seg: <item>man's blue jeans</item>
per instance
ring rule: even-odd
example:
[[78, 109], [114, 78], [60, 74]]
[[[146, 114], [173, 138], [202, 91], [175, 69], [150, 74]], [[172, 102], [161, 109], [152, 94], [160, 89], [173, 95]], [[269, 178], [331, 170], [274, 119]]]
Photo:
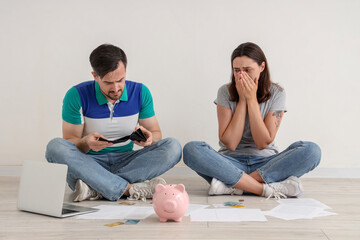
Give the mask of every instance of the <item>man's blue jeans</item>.
[[250, 156], [240, 156], [232, 157], [221, 154], [212, 148], [206, 142], [200, 142], [195, 141], [185, 144], [183, 151], [183, 157], [185, 164], [195, 171], [210, 184], [213, 177], [223, 182], [226, 186], [231, 187], [237, 184], [244, 173], [248, 174], [257, 171], [266, 183], [279, 182], [291, 176], [295, 176], [299, 177], [315, 168], [319, 164], [321, 156], [321, 151], [318, 145], [312, 142], [302, 142], [304, 141], [295, 142], [282, 152], [268, 157]]
[[172, 138], [167, 138], [154, 143], [151, 145], [136, 151], [95, 155], [86, 154], [81, 151], [71, 142], [61, 138], [55, 138], [48, 143], [46, 153], [46, 157], [47, 161], [53, 163], [66, 164], [68, 167], [67, 181], [70, 188], [74, 191], [77, 179], [80, 179], [105, 198], [111, 200], [118, 200], [125, 192], [129, 183], [130, 184], [149, 180], [162, 174], [178, 163], [181, 158], [182, 151], [181, 146], [177, 140]]

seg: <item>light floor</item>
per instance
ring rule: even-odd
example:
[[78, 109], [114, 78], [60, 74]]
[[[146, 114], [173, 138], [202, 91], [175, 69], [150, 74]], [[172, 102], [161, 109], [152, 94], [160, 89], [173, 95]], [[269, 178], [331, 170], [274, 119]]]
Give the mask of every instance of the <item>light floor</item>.
[[[268, 222], [245, 222], [231, 223], [209, 222], [190, 222], [190, 217], [184, 217], [181, 223], [174, 222], [160, 223], [157, 216], [153, 215], [135, 225], [124, 225], [113, 227], [107, 227], [103, 225], [118, 221], [116, 220], [80, 220], [73, 217], [62, 219], [18, 211], [16, 207], [19, 177], [0, 177], [0, 239], [265, 239], [322, 239], [341, 240], [360, 239], [360, 179], [340, 179], [308, 178], [302, 179], [305, 192], [302, 198], [313, 198], [322, 202], [331, 207], [331, 211], [339, 214], [335, 216], [321, 217], [310, 220], [299, 220], [287, 221], [267, 216]], [[249, 195], [243, 196], [207, 196], [208, 184], [199, 177], [188, 177], [164, 176], [168, 183], [184, 183], [189, 194], [191, 203], [204, 204], [222, 203], [226, 201], [237, 201], [242, 198], [247, 208], [259, 208], [263, 210], [269, 210], [278, 205], [274, 200], [265, 201], [264, 198]], [[105, 201], [86, 201], [79, 204], [85, 206], [94, 206], [102, 204], [116, 204], [115, 202]], [[70, 200], [71, 192], [67, 189], [65, 200]]]

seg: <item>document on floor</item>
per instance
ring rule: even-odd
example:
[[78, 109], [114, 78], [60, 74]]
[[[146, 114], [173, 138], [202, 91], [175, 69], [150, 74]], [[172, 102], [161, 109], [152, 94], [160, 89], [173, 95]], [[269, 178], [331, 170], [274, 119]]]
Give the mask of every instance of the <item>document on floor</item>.
[[142, 207], [130, 206], [108, 205], [100, 205], [93, 208], [96, 208], [100, 210], [96, 212], [93, 212], [97, 214], [95, 214], [91, 213], [87, 214], [80, 215], [76, 218], [81, 219], [144, 219], [153, 214], [155, 214], [153, 207]]
[[232, 209], [224, 208], [218, 208], [214, 209], [203, 209], [190, 213], [191, 222], [192, 221], [196, 221], [196, 222], [200, 221], [209, 222], [231, 222], [252, 221], [267, 221], [266, 217], [264, 215], [261, 211], [260, 209], [238, 209], [230, 208]]
[[338, 214], [326, 211], [324, 210], [330, 208], [330, 207], [314, 199], [308, 198], [301, 199], [283, 199], [276, 201], [281, 204], [274, 208], [269, 211], [262, 212], [266, 215], [286, 220], [305, 219], [311, 219], [315, 217], [335, 215]]
[[275, 200], [280, 204], [284, 204], [296, 206], [307, 206], [316, 207], [324, 209], [330, 209], [332, 208], [319, 201], [311, 198], [289, 198], [287, 199], [283, 199]]
[[199, 210], [209, 207], [210, 205], [193, 204], [189, 204], [189, 207], [187, 211], [184, 216], [188, 216], [192, 213]]

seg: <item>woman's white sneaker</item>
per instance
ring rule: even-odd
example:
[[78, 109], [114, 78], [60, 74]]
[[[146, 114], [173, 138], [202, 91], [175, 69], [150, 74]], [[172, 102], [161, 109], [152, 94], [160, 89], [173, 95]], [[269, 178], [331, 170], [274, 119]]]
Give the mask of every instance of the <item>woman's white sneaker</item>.
[[291, 197], [297, 197], [303, 194], [303, 187], [301, 183], [300, 179], [294, 176], [291, 176], [285, 180], [281, 182], [276, 182], [268, 184], [264, 184], [263, 187], [263, 191], [262, 196], [269, 198], [273, 197], [277, 199]]
[[233, 188], [228, 187], [222, 182], [218, 180], [215, 178], [213, 178], [211, 183], [210, 186], [208, 195], [241, 195], [243, 194], [243, 190], [237, 188], [231, 187]]

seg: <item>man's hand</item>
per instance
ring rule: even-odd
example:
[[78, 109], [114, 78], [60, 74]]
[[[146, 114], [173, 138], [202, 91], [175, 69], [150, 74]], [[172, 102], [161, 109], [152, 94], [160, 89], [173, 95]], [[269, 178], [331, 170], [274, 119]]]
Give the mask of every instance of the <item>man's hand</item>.
[[152, 137], [152, 133], [148, 130], [142, 126], [137, 126], [135, 129], [135, 131], [140, 128], [141, 130], [144, 134], [147, 139], [145, 142], [132, 141], [135, 143], [135, 144], [143, 147], [151, 145], [153, 141]]
[[96, 132], [94, 132], [84, 137], [84, 140], [87, 145], [89, 148], [90, 149], [96, 152], [97, 152], [107, 147], [109, 147], [113, 145], [114, 144], [106, 141], [100, 141], [98, 140], [100, 137], [105, 138], [104, 136]]
[[104, 138], [104, 136], [96, 132], [94, 132], [83, 137], [82, 136], [84, 129], [84, 124], [78, 125], [71, 124], [67, 122], [63, 121], [63, 138], [75, 144], [76, 145], [78, 149], [85, 153], [87, 153], [90, 149], [97, 152], [107, 147], [109, 147], [113, 145], [113, 143], [111, 143], [104, 141], [97, 141], [100, 137]]

